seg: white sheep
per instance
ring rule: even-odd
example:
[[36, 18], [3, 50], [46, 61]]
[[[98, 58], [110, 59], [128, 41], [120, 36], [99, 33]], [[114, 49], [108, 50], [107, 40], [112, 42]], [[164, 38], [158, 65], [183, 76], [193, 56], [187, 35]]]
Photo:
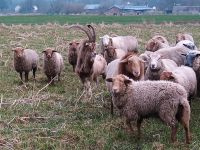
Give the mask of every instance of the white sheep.
[[107, 46], [114, 46], [112, 47], [122, 49], [126, 52], [130, 51], [134, 51], [137, 52], [138, 46], [138, 42], [136, 38], [132, 36], [122, 36], [110, 37], [109, 35], [105, 35], [102, 37], [100, 37], [101, 53], [104, 54], [104, 51]]
[[102, 75], [102, 76], [105, 80], [105, 74], [107, 66], [107, 63], [105, 59], [101, 54], [97, 54], [94, 59], [94, 62], [92, 68], [92, 76], [91, 76], [93, 81], [97, 81], [95, 82], [98, 83], [97, 77], [101, 75]]
[[171, 47], [163, 48], [156, 51], [153, 53], [161, 55], [163, 59], [170, 59], [174, 61], [178, 66], [184, 65], [185, 57], [181, 55], [184, 54], [185, 54], [191, 50], [192, 49], [190, 49], [184, 45], [177, 45], [173, 47]]
[[51, 48], [48, 48], [43, 51], [44, 55], [44, 64], [43, 69], [44, 67], [44, 73], [45, 73], [47, 77], [49, 82], [54, 83], [54, 79], [57, 75], [58, 77], [58, 81], [60, 81], [60, 77], [61, 73], [64, 68], [64, 65], [62, 55], [58, 53], [55, 49]]
[[164, 71], [171, 71], [175, 69], [177, 67], [178, 67], [176, 63], [172, 60], [168, 59], [162, 59], [162, 56], [158, 54], [153, 53], [148, 57], [150, 57], [149, 64], [146, 71], [145, 76], [145, 80], [159, 80], [160, 78], [160, 74]]
[[186, 90], [188, 94], [188, 99], [190, 104], [191, 103], [191, 99], [192, 97], [194, 98], [196, 94], [197, 90], [197, 80], [196, 75], [193, 69], [189, 67], [185, 66], [181, 66], [179, 67], [178, 67], [172, 71], [165, 71], [161, 73], [160, 78], [162, 80], [166, 80], [171, 81], [177, 83], [178, 83], [183, 86]]
[[17, 47], [11, 50], [14, 51], [14, 67], [16, 71], [20, 73], [20, 77], [23, 82], [23, 71], [25, 74], [25, 82], [29, 81], [28, 80], [28, 76], [30, 71], [33, 70], [33, 76], [35, 79], [35, 75], [37, 68], [37, 66], [39, 58], [38, 54], [33, 50], [29, 49], [25, 49], [21, 47]]
[[187, 98], [187, 93], [183, 86], [179, 84], [167, 81], [134, 81], [127, 77], [123, 75], [118, 75], [114, 77], [105, 80], [112, 83], [112, 98], [113, 102], [120, 112], [121, 115], [125, 116], [127, 125], [132, 132], [133, 130], [131, 125], [131, 121], [136, 121], [137, 123], [138, 134], [138, 138], [140, 138], [140, 130], [141, 124], [144, 118], [151, 116], [157, 116], [166, 124], [171, 127], [171, 138], [172, 142], [176, 142], [176, 134], [178, 126], [177, 125], [179, 121], [182, 124], [185, 130], [186, 143], [190, 143], [190, 132], [189, 128], [190, 116], [190, 107]]

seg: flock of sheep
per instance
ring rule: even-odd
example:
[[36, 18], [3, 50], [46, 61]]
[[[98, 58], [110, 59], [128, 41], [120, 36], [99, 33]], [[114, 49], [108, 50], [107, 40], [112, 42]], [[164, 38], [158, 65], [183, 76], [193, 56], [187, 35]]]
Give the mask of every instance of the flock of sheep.
[[[140, 139], [140, 127], [143, 119], [152, 116], [157, 116], [171, 128], [171, 141], [176, 142], [177, 124], [179, 121], [183, 126], [185, 130], [185, 135], [186, 143], [190, 143], [190, 138], [191, 138], [189, 125], [191, 109], [190, 109], [192, 98], [200, 95], [200, 53], [194, 43], [193, 37], [188, 34], [178, 34], [176, 37], [176, 45], [172, 46], [168, 43], [167, 39], [161, 35], [157, 35], [151, 38], [146, 44], [146, 51], [139, 55], [138, 48], [138, 42], [136, 38], [132, 36], [117, 36], [111, 37], [107, 35], [100, 37], [101, 54], [96, 53], [96, 36], [95, 29], [90, 25], [85, 26], [77, 25], [73, 25], [68, 29], [75, 28], [80, 29], [86, 33], [88, 38], [80, 41], [74, 40], [69, 43], [68, 58], [69, 63], [73, 66], [73, 70], [79, 77], [83, 85], [86, 96], [92, 96], [91, 81], [95, 81], [98, 87], [98, 76], [102, 75], [105, 80], [107, 88], [112, 97], [111, 104], [111, 114], [113, 114], [113, 105], [117, 108], [122, 116], [125, 116], [127, 125], [132, 132], [131, 121], [137, 121], [138, 137]], [[21, 80], [23, 81], [23, 73], [25, 73], [25, 82], [28, 81], [28, 76], [30, 71], [33, 71], [34, 79], [37, 69], [37, 65], [39, 58], [37, 53], [33, 50], [20, 47], [13, 48], [14, 54], [14, 65], [15, 69], [20, 75]], [[60, 81], [60, 76], [64, 66], [62, 55], [52, 48], [48, 48], [43, 51], [44, 55], [44, 72], [48, 79], [49, 83], [53, 83], [57, 76]]]

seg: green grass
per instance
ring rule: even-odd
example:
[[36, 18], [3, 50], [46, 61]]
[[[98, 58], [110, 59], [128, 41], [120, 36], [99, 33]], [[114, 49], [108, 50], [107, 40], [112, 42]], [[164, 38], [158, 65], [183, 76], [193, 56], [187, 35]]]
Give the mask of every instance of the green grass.
[[94, 23], [98, 24], [101, 23], [110, 24], [115, 23], [126, 24], [130, 24], [135, 23], [133, 24], [144, 23], [155, 23], [157, 24], [170, 22], [177, 23], [185, 23], [185, 22], [189, 23], [200, 22], [200, 16], [198, 15], [155, 15], [149, 16], [145, 15], [135, 16], [92, 16], [94, 15], [88, 16], [82, 15], [72, 16], [44, 15], [38, 15], [34, 16], [0, 16], [0, 23], [3, 23], [8, 25], [15, 24], [43, 24], [50, 23], [69, 24], [74, 24], [78, 22], [80, 24]]
[[[0, 149], [21, 149], [25, 150], [34, 149], [44, 150], [49, 149], [103, 149], [107, 150], [112, 149], [141, 149], [146, 150], [153, 149], [157, 149], [164, 146], [165, 149], [192, 149], [196, 150], [200, 148], [200, 130], [199, 126], [200, 122], [200, 99], [196, 98], [192, 103], [191, 128], [193, 138], [192, 143], [188, 146], [184, 144], [184, 133], [183, 128], [179, 125], [178, 139], [179, 143], [174, 145], [170, 143], [170, 128], [157, 119], [149, 119], [144, 121], [142, 125], [142, 136], [141, 141], [137, 141], [136, 133], [132, 134], [128, 132], [127, 128], [117, 110], [115, 110], [115, 115], [111, 118], [109, 107], [110, 97], [107, 91], [103, 80], [101, 78], [99, 87], [93, 90], [93, 96], [91, 100], [83, 99], [79, 99], [82, 93], [82, 86], [77, 76], [72, 71], [72, 67], [68, 64], [67, 57], [68, 42], [75, 38], [82, 39], [87, 36], [81, 32], [66, 29], [66, 27], [58, 24], [47, 24], [45, 25], [16, 25], [10, 26], [4, 25], [0, 25], [0, 103]], [[191, 25], [193, 24], [181, 25], [167, 24], [163, 25], [145, 24], [141, 25], [137, 24], [122, 25], [116, 24], [107, 25], [101, 24], [97, 25], [93, 24], [96, 30], [98, 42], [98, 37], [107, 34], [114, 33], [120, 35], [132, 35], [136, 36], [139, 42], [139, 49], [142, 53], [144, 49], [145, 43], [150, 37], [156, 33], [161, 34], [167, 37], [170, 43], [175, 44], [175, 35], [180, 32], [192, 33], [198, 47], [200, 46], [200, 30], [199, 25]], [[32, 79], [32, 75], [30, 75], [30, 81], [24, 85], [20, 85], [19, 76], [13, 69], [13, 55], [11, 48], [19, 45], [36, 50], [40, 56], [40, 60], [39, 69], [37, 73], [36, 82]], [[65, 63], [65, 68], [61, 78], [61, 82], [57, 83], [53, 86], [48, 86], [42, 90], [41, 89], [47, 85], [46, 78], [43, 72], [42, 67], [42, 51], [47, 47], [56, 47], [59, 52], [63, 55]]]

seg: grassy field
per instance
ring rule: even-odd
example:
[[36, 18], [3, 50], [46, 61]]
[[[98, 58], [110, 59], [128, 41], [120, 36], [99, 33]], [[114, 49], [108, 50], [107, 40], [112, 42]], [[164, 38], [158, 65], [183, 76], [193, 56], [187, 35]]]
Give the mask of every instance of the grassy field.
[[[76, 38], [79, 39], [86, 37], [84, 33], [71, 30], [70, 31], [64, 26], [57, 24], [47, 24], [45, 25], [14, 25], [10, 26], [4, 25], [0, 25], [0, 115], [0, 149], [6, 150], [7, 149], [27, 150], [34, 149], [46, 150], [69, 149], [103, 149], [107, 150], [112, 149], [140, 149], [144, 150], [164, 148], [167, 149], [189, 149], [196, 150], [200, 149], [200, 130], [199, 126], [200, 122], [200, 99], [195, 99], [192, 103], [191, 127], [192, 135], [192, 142], [189, 146], [184, 144], [184, 129], [180, 126], [178, 134], [178, 143], [172, 145], [170, 142], [170, 128], [165, 125], [160, 121], [156, 119], [149, 119], [144, 121], [142, 125], [142, 138], [138, 142], [136, 138], [136, 133], [132, 134], [129, 133], [126, 126], [116, 109], [113, 118], [110, 114], [109, 106], [110, 97], [107, 91], [103, 80], [100, 80], [100, 84], [98, 88], [93, 88], [93, 96], [91, 100], [79, 98], [82, 94], [81, 85], [78, 78], [72, 71], [72, 67], [68, 64], [67, 57], [67, 49], [69, 41]], [[170, 43], [175, 44], [175, 35], [179, 32], [183, 32], [192, 33], [198, 47], [200, 47], [200, 29], [198, 24], [174, 25], [175, 24], [155, 25], [136, 25], [132, 24], [128, 25], [113, 24], [109, 25], [102, 24], [94, 25], [97, 34], [97, 38], [102, 35], [114, 33], [120, 35], [133, 35], [138, 38], [140, 47], [139, 48], [140, 52], [144, 51], [144, 44], [150, 37], [156, 33], [161, 34], [167, 37]], [[32, 80], [32, 74], [28, 83], [21, 85], [18, 74], [13, 70], [13, 54], [11, 49], [16, 46], [22, 46], [36, 50], [40, 56], [40, 60], [39, 69], [37, 73], [36, 81]], [[42, 51], [47, 47], [54, 47], [63, 55], [65, 63], [65, 68], [60, 81], [53, 86], [47, 86], [46, 77], [42, 70]]]
[[49, 23], [70, 24], [78, 23], [82, 24], [93, 23], [99, 24], [100, 23], [110, 24], [115, 23], [125, 24], [140, 23], [154, 23], [152, 24], [167, 23], [171, 22], [174, 23], [186, 23], [184, 22], [199, 23], [200, 21], [200, 15], [157, 15], [147, 16], [143, 15], [139, 16], [83, 16], [79, 15], [75, 16], [64, 16], [50, 15], [44, 16], [46, 15], [42, 15], [36, 16], [38, 15], [34, 16], [0, 16], [0, 23], [4, 23], [8, 25], [15, 24], [44, 24]]

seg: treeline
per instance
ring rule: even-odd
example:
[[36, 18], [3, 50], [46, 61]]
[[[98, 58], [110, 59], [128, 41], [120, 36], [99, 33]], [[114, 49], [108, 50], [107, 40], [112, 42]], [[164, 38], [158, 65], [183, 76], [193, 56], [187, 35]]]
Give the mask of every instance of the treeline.
[[[106, 9], [114, 5], [114, 4], [121, 5], [129, 3], [129, 4], [134, 5], [147, 5], [151, 7], [155, 6], [157, 10], [163, 11], [173, 9], [171, 8], [175, 5], [179, 5], [196, 6], [200, 5], [199, 0], [133, 0], [108, 0], [104, 1], [100, 0], [0, 0], [0, 11], [3, 12], [14, 12], [18, 11], [20, 13], [30, 13], [36, 11], [39, 13], [44, 13], [61, 14], [82, 13], [85, 5], [86, 4], [101, 4], [101, 6], [100, 10], [104, 11]], [[18, 9], [16, 9], [16, 6], [18, 6]]]

